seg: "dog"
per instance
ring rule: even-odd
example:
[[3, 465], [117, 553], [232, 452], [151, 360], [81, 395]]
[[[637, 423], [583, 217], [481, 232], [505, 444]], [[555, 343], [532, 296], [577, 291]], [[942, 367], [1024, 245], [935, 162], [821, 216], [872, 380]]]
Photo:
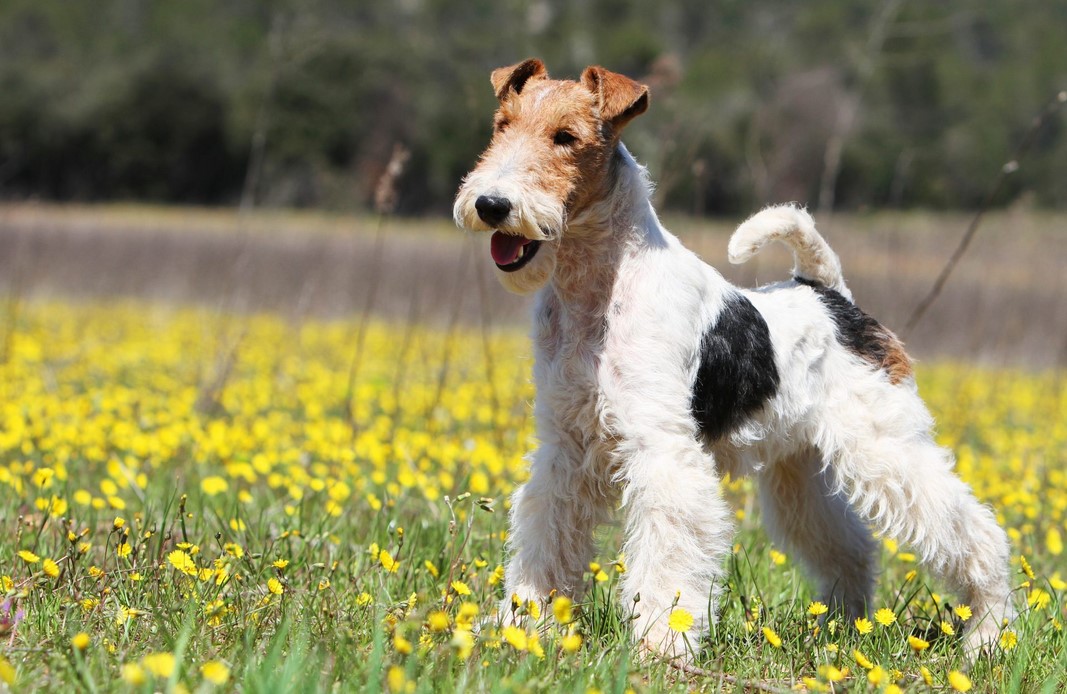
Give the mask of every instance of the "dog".
[[[634, 610], [634, 637], [650, 651], [687, 659], [713, 620], [733, 536], [732, 514], [720, 493], [720, 475], [756, 475], [764, 523], [771, 539], [796, 557], [817, 583], [823, 600], [849, 620], [865, 615], [871, 603], [878, 549], [872, 531], [915, 548], [923, 564], [973, 609], [964, 642], [970, 654], [993, 641], [1012, 613], [1008, 539], [991, 512], [953, 472], [954, 458], [930, 435], [933, 421], [917, 392], [909, 357], [895, 335], [855, 305], [836, 257], [806, 212], [792, 205], [768, 208], [741, 224], [728, 243], [731, 263], [743, 263], [772, 240], [786, 244], [794, 253], [793, 279], [756, 289], [737, 288], [686, 248], [661, 225], [651, 204], [649, 176], [619, 140], [624, 128], [650, 105], [648, 87], [598, 66], [587, 67], [576, 81], [551, 79], [540, 59], [494, 70], [490, 80], [498, 101], [491, 143], [458, 189], [454, 221], [467, 230], [491, 234], [490, 251], [500, 282], [513, 293], [534, 294], [533, 327], [536, 432], [540, 444], [531, 457], [530, 478], [512, 496], [504, 614], [513, 603], [582, 595], [584, 573], [595, 553], [594, 530], [619, 508], [625, 513], [623, 549], [628, 567], [621, 579], [623, 609]], [[681, 609], [695, 617], [683, 640], [670, 627], [670, 614]]]

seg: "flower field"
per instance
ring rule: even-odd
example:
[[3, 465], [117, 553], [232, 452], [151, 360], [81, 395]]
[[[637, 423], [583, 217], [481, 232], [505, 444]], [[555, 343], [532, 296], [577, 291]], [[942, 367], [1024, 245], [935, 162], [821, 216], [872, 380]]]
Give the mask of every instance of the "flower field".
[[[739, 689], [834, 691], [1060, 691], [1067, 687], [1067, 469], [1067, 373], [994, 370], [959, 364], [920, 364], [920, 388], [939, 422], [939, 439], [958, 453], [960, 473], [999, 514], [1012, 539], [1020, 619], [1004, 631], [997, 649], [968, 668], [958, 637], [971, 615], [919, 568], [908, 548], [884, 542], [884, 569], [869, 618], [846, 624], [827, 612], [788, 558], [762, 535], [752, 487], [747, 480], [725, 480], [722, 486], [737, 510], [739, 530], [719, 624], [689, 673], [648, 658], [630, 648], [628, 611], [615, 603], [613, 587], [626, 568], [613, 528], [605, 528], [600, 561], [590, 566], [588, 595], [578, 604], [559, 598], [543, 612], [537, 605], [512, 605], [539, 626], [499, 628], [508, 495], [525, 476], [523, 456], [533, 446], [529, 348], [523, 333], [347, 321], [312, 322], [115, 302], [90, 304], [12, 303], [0, 324], [0, 682], [17, 691], [295, 691], [638, 691]], [[693, 617], [677, 609], [671, 620], [682, 632]]]

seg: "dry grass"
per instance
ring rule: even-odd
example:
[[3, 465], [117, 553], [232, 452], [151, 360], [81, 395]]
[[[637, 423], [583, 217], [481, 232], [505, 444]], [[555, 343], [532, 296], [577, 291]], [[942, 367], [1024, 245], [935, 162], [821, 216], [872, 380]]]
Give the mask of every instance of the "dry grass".
[[[131, 296], [176, 303], [193, 302], [237, 311], [276, 311], [295, 318], [347, 316], [360, 313], [374, 276], [381, 276], [374, 309], [380, 315], [441, 325], [456, 315], [467, 323], [520, 324], [527, 319], [527, 301], [507, 294], [490, 281], [484, 294], [477, 287], [490, 276], [485, 242], [455, 230], [446, 219], [388, 221], [380, 273], [372, 272], [376, 219], [297, 212], [257, 212], [245, 215], [225, 210], [116, 206], [105, 207], [13, 205], [0, 208], [0, 293], [29, 297], [93, 298]], [[971, 249], [924, 320], [907, 339], [910, 351], [920, 359], [950, 358], [1035, 367], [1067, 365], [1067, 249], [1061, 239], [1065, 216], [1018, 209], [988, 215]], [[818, 220], [840, 257], [859, 304], [895, 330], [901, 329], [954, 248], [970, 217], [966, 214], [884, 213]], [[726, 240], [735, 222], [668, 218], [667, 226], [730, 279], [746, 286], [783, 279], [790, 268], [788, 255], [776, 249], [737, 269], [725, 261]]]

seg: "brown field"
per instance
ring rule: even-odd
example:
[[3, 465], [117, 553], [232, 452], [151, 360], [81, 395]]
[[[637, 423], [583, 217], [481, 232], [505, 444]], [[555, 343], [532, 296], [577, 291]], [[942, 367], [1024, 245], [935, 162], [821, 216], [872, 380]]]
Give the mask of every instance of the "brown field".
[[[128, 206], [87, 207], [24, 205], [0, 206], [0, 294], [18, 299], [60, 298], [77, 301], [127, 296], [170, 303], [198, 303], [229, 311], [275, 311], [294, 318], [359, 316], [369, 303], [374, 314], [435, 324], [454, 322], [520, 325], [526, 321], [529, 300], [506, 294], [491, 276], [486, 240], [458, 232], [447, 219], [391, 219], [381, 225], [373, 217], [348, 217], [309, 213], [261, 211], [243, 215], [232, 211]], [[1066, 215], [1018, 209], [989, 214], [939, 299], [907, 340], [911, 353], [919, 359], [959, 359], [1040, 369], [1067, 366], [1067, 271]], [[822, 230], [840, 256], [859, 305], [899, 332], [951, 254], [971, 218], [969, 214], [881, 213], [819, 219]], [[740, 269], [725, 262], [726, 240], [737, 220], [666, 219], [667, 226], [731, 280], [747, 286], [787, 278], [791, 263], [786, 253], [774, 248]]]

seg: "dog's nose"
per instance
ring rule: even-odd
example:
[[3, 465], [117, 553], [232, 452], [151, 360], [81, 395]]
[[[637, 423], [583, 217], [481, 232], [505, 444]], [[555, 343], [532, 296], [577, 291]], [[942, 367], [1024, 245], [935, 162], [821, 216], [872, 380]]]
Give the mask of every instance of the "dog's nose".
[[496, 226], [506, 220], [511, 210], [511, 204], [509, 200], [503, 197], [482, 195], [477, 198], [475, 202], [475, 207], [481, 220], [491, 226]]

